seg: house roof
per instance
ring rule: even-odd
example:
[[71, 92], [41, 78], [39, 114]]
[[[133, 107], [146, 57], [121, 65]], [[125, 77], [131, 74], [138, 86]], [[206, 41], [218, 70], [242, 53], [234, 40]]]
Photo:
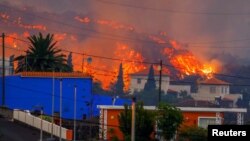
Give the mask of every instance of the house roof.
[[209, 101], [203, 100], [186, 99], [185, 100], [179, 101], [179, 102], [175, 104], [175, 106], [188, 107], [217, 107], [215, 104]]
[[17, 74], [22, 76], [20, 77], [59, 77], [66, 78], [64, 77], [68, 78], [70, 77], [71, 78], [88, 78], [91, 76], [89, 75], [84, 73], [76, 72], [22, 72]]
[[167, 93], [171, 93], [174, 94], [172, 93], [176, 94], [179, 92], [171, 89], [169, 89], [168, 88]]
[[229, 101], [235, 101], [242, 97], [242, 94], [228, 94], [224, 96], [222, 100]]
[[[134, 73], [133, 73], [129, 75], [136, 76], [148, 76], [149, 72], [149, 70], [147, 69]], [[154, 69], [154, 76], [159, 76], [160, 74], [160, 72], [159, 71]], [[168, 76], [168, 74], [163, 71], [162, 72], [162, 76]]]
[[[176, 107], [178, 108], [182, 111], [187, 112], [237, 112], [246, 113], [247, 111], [247, 109], [245, 108], [221, 108], [211, 107], [213, 108], [209, 107]], [[124, 108], [124, 106], [119, 106], [101, 105], [97, 105], [97, 108], [102, 109], [110, 109], [115, 110], [113, 109], [123, 110]], [[144, 109], [149, 110], [155, 110], [158, 108], [154, 106], [144, 106], [143, 105]]]
[[198, 84], [209, 85], [229, 85], [230, 83], [220, 80], [214, 77], [212, 78], [198, 81]]

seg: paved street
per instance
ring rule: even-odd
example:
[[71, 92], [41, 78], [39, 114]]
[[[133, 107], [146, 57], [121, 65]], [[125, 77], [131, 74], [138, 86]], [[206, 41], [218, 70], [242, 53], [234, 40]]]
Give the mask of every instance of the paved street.
[[[19, 123], [10, 121], [6, 119], [0, 117], [0, 141], [38, 141], [40, 137], [40, 131], [38, 130]], [[49, 136], [47, 133], [46, 136], [44, 132], [43, 131], [44, 138], [48, 138]]]

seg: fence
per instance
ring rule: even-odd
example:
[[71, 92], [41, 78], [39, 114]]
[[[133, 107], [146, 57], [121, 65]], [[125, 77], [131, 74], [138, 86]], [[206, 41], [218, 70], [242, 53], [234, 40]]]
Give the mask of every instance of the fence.
[[[54, 136], [60, 137], [60, 126], [53, 124], [53, 128], [52, 127], [52, 123], [51, 123], [47, 121], [32, 115], [28, 112], [26, 112], [18, 110], [14, 110], [13, 115], [14, 120], [16, 120], [27, 124], [38, 129], [41, 129], [42, 127], [42, 130], [48, 133], [51, 133], [52, 129], [53, 129], [53, 132], [52, 132]], [[73, 136], [73, 131], [65, 128], [61, 127], [61, 138], [69, 141], [72, 140]]]

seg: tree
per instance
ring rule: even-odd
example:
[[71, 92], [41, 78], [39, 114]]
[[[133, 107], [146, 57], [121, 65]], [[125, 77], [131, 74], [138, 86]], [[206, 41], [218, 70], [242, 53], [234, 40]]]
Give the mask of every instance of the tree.
[[67, 65], [68, 65], [71, 72], [73, 71], [73, 67], [72, 58], [72, 52], [70, 52], [67, 59]]
[[[149, 141], [150, 139], [150, 135], [153, 133], [154, 129], [155, 118], [153, 111], [148, 111], [143, 108], [143, 104], [140, 102], [138, 102], [135, 107], [136, 107], [135, 112], [136, 113], [135, 116], [135, 137], [136, 141]], [[123, 112], [119, 115], [118, 120], [119, 118], [119, 127], [122, 132], [124, 136], [125, 140], [130, 140], [131, 134], [131, 112], [131, 108], [126, 105], [123, 107], [125, 108]]]
[[96, 94], [102, 94], [107, 93], [102, 87], [102, 82], [98, 80], [97, 81], [93, 81], [93, 93]]
[[134, 92], [134, 94], [137, 100], [138, 98], [138, 101], [143, 101], [143, 104], [146, 105], [150, 106], [155, 105], [159, 104], [158, 103], [158, 97], [155, 95], [158, 94], [158, 90], [153, 90], [155, 91], [151, 90], [153, 91], [144, 91]]
[[181, 109], [179, 109], [175, 107], [164, 103], [160, 103], [158, 107], [158, 117], [157, 115], [158, 124], [157, 124], [159, 129], [162, 130], [161, 134], [165, 139], [169, 140], [174, 137], [175, 134], [177, 130], [181, 124], [183, 120], [183, 116], [180, 110]]
[[205, 129], [204, 128], [191, 126], [192, 127], [187, 127], [181, 130], [180, 129], [179, 136], [179, 140], [182, 141], [207, 141], [207, 130]]
[[150, 68], [147, 81], [144, 87], [144, 91], [152, 91], [156, 89], [156, 84], [154, 76], [154, 72], [153, 65], [151, 65]]
[[18, 62], [19, 62], [15, 72], [30, 71], [61, 71], [65, 72], [66, 71], [70, 71], [69, 67], [66, 63], [65, 55], [61, 54], [61, 50], [56, 48], [56, 43], [58, 42], [54, 42], [53, 34], [47, 34], [45, 38], [40, 32], [38, 36], [33, 35], [33, 36], [28, 37], [28, 39], [30, 43], [29, 49], [26, 51], [26, 55], [21, 55], [15, 58]]
[[116, 93], [119, 94], [124, 94], [124, 84], [123, 77], [123, 73], [122, 62], [120, 65], [118, 74], [117, 78], [117, 82], [115, 84], [114, 88]]

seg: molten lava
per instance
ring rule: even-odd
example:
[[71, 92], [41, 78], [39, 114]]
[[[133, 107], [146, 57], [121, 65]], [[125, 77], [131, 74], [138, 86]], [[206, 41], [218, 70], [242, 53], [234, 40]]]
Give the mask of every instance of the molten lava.
[[128, 31], [134, 31], [134, 27], [130, 25], [120, 23], [115, 21], [109, 20], [104, 20], [96, 19], [98, 20], [94, 19], [92, 21], [89, 17], [85, 17], [75, 16], [75, 18], [74, 19], [82, 23], [87, 24], [91, 22], [92, 22], [99, 25], [110, 27], [113, 29], [119, 30], [117, 29]]
[[170, 61], [170, 62], [174, 67], [176, 69], [180, 72], [180, 77], [184, 77], [186, 75], [191, 75], [198, 74], [204, 77], [211, 78], [213, 73], [215, 72], [215, 66], [208, 64], [203, 65], [198, 59], [197, 57], [196, 57], [190, 52], [184, 49], [183, 48], [182, 46], [175, 41], [170, 41], [170, 43], [172, 46], [172, 48], [167, 48], [169, 47], [164, 48], [163, 54], [167, 56]]
[[[118, 43], [117, 42], [117, 47], [115, 53], [115, 55], [117, 58], [121, 58], [122, 61], [121, 61], [123, 68], [123, 76], [125, 87], [124, 91], [125, 90], [128, 90], [130, 79], [129, 74], [135, 73], [145, 69], [146, 68], [145, 64], [142, 63], [144, 60], [143, 56], [127, 45], [126, 44]], [[115, 69], [114, 67], [115, 77], [115, 82], [118, 74], [118, 69], [119, 68], [118, 65]], [[130, 60], [132, 61], [129, 61]]]
[[77, 16], [76, 15], [74, 19], [82, 23], [86, 23], [85, 24], [90, 22], [90, 18], [86, 17], [80, 18], [82, 17]]

